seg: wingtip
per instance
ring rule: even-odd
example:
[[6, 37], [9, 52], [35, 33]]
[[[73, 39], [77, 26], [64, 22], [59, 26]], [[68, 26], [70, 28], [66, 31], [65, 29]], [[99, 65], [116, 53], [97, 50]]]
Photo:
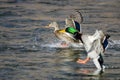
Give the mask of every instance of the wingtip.
[[80, 23], [84, 22], [83, 21], [83, 18], [82, 13], [78, 10], [74, 11], [77, 12], [79, 14], [80, 18]]

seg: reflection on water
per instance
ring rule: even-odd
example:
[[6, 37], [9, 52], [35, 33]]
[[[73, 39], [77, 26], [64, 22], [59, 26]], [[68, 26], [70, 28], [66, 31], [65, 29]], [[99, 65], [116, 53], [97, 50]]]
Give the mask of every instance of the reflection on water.
[[[117, 0], [33, 0], [0, 0], [0, 79], [3, 80], [63, 80], [115, 80], [119, 80], [120, 78], [119, 76], [120, 72], [120, 64], [119, 66], [120, 56], [119, 52], [120, 50], [120, 36], [119, 38], [120, 32], [120, 22], [119, 24], [120, 18], [119, 1]], [[56, 38], [53, 33], [53, 30], [49, 29], [47, 29], [43, 26], [45, 26], [52, 21], [56, 21], [60, 24], [60, 28], [64, 28], [64, 21], [67, 16], [68, 18], [68, 15], [73, 14], [75, 10], [80, 10], [84, 18], [84, 20], [82, 24], [82, 29], [83, 33], [92, 34], [94, 33], [96, 29], [100, 29], [107, 33], [111, 35], [111, 39], [109, 42], [110, 44], [107, 51], [105, 53], [104, 58], [106, 67], [105, 72], [101, 72], [97, 70], [96, 69], [92, 61], [90, 61], [85, 65], [80, 64], [76, 63], [76, 61], [79, 57], [84, 59], [85, 58], [87, 54], [84, 49], [83, 47], [74, 45], [75, 46], [65, 47], [66, 48], [61, 47], [59, 43], [61, 43]]]

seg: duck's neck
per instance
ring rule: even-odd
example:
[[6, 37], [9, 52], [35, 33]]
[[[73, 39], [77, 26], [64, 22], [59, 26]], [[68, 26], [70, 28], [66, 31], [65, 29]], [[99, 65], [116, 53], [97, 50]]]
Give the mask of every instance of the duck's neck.
[[57, 28], [56, 26], [54, 31], [59, 30], [58, 26]]
[[55, 28], [54, 32], [57, 30], [59, 30], [58, 24], [57, 24], [53, 27]]

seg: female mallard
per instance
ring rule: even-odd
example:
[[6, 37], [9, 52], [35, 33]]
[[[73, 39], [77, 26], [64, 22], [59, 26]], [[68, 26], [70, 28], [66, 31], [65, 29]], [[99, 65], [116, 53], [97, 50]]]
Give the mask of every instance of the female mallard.
[[57, 23], [58, 22], [52, 22], [47, 26], [46, 27], [48, 28], [53, 27], [54, 29], [54, 33], [57, 38], [61, 40], [66, 42], [67, 43], [79, 43], [79, 40], [77, 40], [72, 36], [73, 35], [65, 31], [65, 29], [59, 29], [59, 27]]
[[[71, 15], [68, 19], [67, 17], [65, 21], [66, 25], [65, 24], [66, 28], [64, 29], [59, 29], [57, 22], [53, 22], [51, 23], [46, 27], [54, 27], [54, 33], [58, 39], [59, 38], [61, 40], [66, 42], [67, 43], [78, 43], [82, 42], [78, 39], [74, 38], [74, 34], [72, 34], [78, 32], [82, 32], [81, 29], [80, 23], [84, 22], [83, 21], [83, 18], [81, 13], [79, 11], [75, 11], [78, 13], [75, 15]], [[77, 19], [78, 18], [80, 19]], [[76, 19], [78, 20], [75, 20]]]

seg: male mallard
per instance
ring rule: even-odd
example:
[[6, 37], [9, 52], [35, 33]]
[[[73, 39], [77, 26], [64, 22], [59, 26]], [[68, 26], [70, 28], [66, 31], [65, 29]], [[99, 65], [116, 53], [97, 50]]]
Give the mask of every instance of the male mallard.
[[93, 61], [98, 70], [104, 70], [105, 66], [103, 65], [104, 61], [102, 57], [103, 54], [108, 45], [108, 40], [110, 36], [105, 34], [100, 30], [98, 31], [97, 29], [96, 32], [92, 35], [83, 35], [85, 34], [81, 35], [81, 37], [82, 41], [85, 48], [88, 54], [86, 59], [84, 60], [78, 59], [78, 61], [76, 62], [84, 64], [90, 60], [91, 59], [93, 59]]

